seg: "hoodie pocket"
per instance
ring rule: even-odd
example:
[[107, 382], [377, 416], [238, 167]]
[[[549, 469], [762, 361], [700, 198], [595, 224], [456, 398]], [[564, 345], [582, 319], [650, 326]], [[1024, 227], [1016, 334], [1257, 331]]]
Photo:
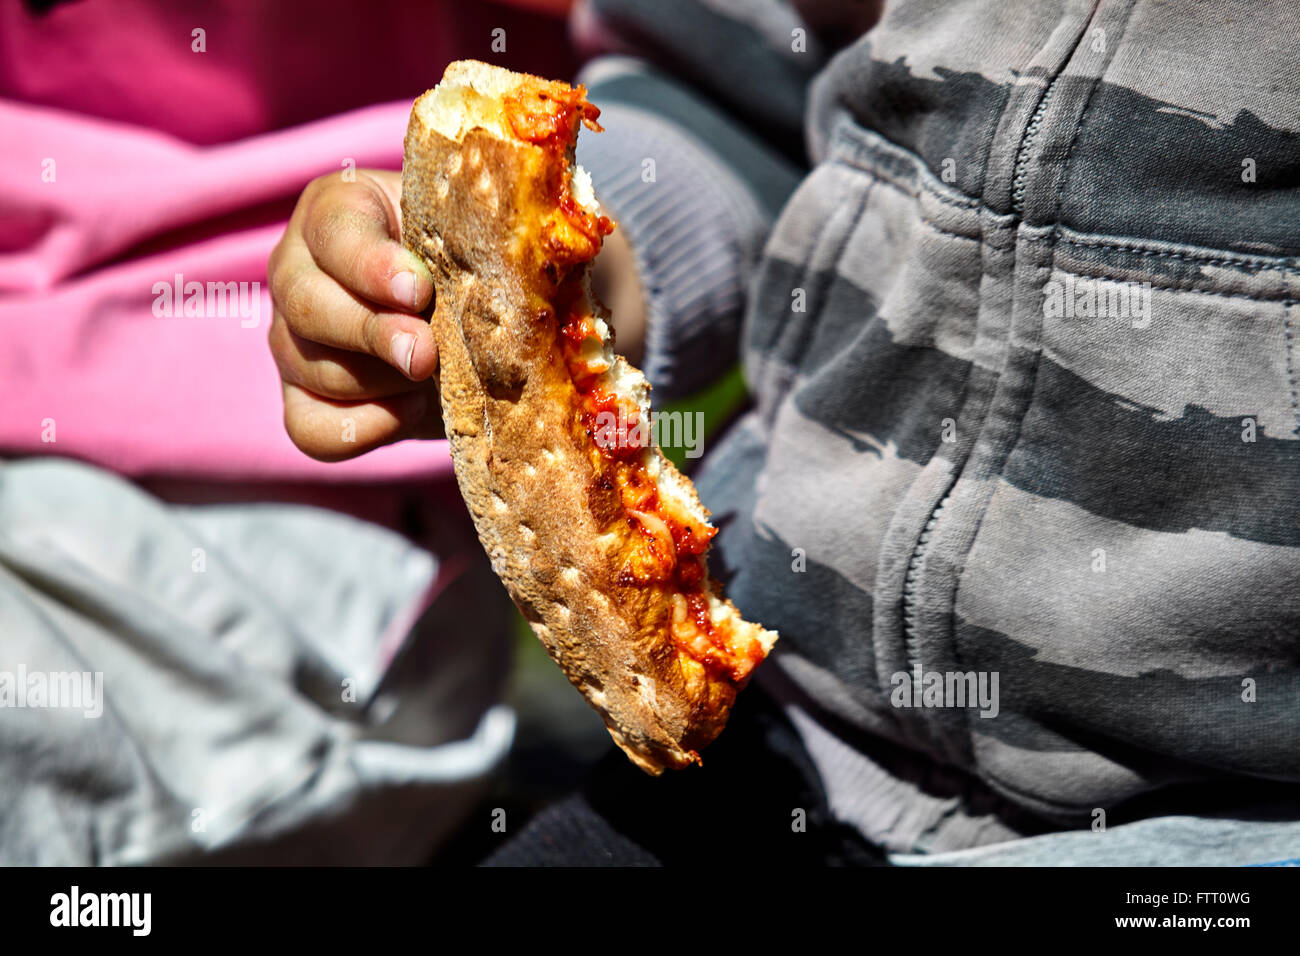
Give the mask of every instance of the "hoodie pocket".
[[1300, 779], [1300, 756], [1288, 742], [1300, 737], [1300, 718], [1289, 704], [1300, 685], [1300, 424], [1296, 398], [1294, 269], [1288, 260], [1057, 230], [1051, 262], [1036, 290], [1026, 289], [1018, 308], [1041, 313], [1032, 391], [965, 565], [956, 610], [957, 651], [969, 665], [1000, 672], [1001, 720], [971, 722], [973, 750], [982, 775], [1008, 792], [1084, 813], [1171, 782], [1199, 779], [1219, 771]]

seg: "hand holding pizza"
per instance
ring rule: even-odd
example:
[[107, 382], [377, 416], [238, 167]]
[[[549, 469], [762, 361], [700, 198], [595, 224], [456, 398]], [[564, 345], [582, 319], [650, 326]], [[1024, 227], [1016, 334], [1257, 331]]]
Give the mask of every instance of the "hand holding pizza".
[[358, 169], [352, 182], [337, 173], [313, 180], [301, 195], [285, 233], [268, 261], [268, 278], [275, 309], [268, 339], [284, 385], [285, 427], [294, 444], [311, 457], [327, 461], [343, 460], [400, 439], [440, 437], [442, 432], [437, 387], [432, 380], [437, 364], [437, 349], [428, 322], [418, 314], [430, 307], [434, 285], [426, 265], [401, 245], [400, 212], [401, 173]]

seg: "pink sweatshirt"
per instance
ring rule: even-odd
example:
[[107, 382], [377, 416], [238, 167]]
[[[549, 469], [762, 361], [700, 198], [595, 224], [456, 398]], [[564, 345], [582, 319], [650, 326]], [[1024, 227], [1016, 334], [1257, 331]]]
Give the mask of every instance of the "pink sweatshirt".
[[[272, 314], [265, 265], [300, 191], [310, 179], [348, 166], [399, 169], [410, 100], [437, 80], [449, 59], [476, 56], [559, 76], [571, 71], [560, 22], [488, 4], [279, 0], [266, 6], [215, 0], [199, 14], [144, 0], [81, 0], [37, 16], [15, 0], [0, 2], [0, 410], [0, 455], [49, 453], [82, 458], [126, 475], [248, 481], [366, 482], [447, 477], [451, 470], [445, 442], [402, 442], [346, 463], [321, 464], [302, 455], [284, 434], [279, 378], [265, 341]], [[505, 57], [491, 49], [498, 37], [508, 45]]]

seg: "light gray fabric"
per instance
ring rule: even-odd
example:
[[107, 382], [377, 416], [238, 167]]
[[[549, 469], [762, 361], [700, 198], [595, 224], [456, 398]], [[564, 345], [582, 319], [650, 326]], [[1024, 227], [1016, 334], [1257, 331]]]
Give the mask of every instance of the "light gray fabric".
[[[736, 362], [747, 277], [751, 275], [776, 212], [797, 181], [797, 169], [724, 114], [649, 64], [623, 56], [595, 60], [578, 77], [601, 107], [602, 134], [579, 137], [576, 160], [591, 173], [596, 195], [627, 237], [634, 255], [647, 309], [644, 371], [659, 401], [680, 397], [712, 382]], [[745, 164], [747, 176], [740, 180], [732, 173], [737, 163]]]
[[1245, 806], [1234, 811], [1214, 815], [1156, 817], [1097, 831], [1092, 830], [1055, 833], [946, 853], [922, 854], [890, 854], [890, 861], [897, 865], [920, 866], [1243, 866], [1300, 866], [1300, 828], [1294, 821], [1295, 807], [1289, 803], [1270, 806]]
[[[421, 862], [458, 822], [513, 739], [513, 713], [497, 705], [508, 657], [491, 573], [457, 555], [435, 555], [382, 528], [317, 508], [282, 505], [170, 507], [109, 473], [64, 459], [0, 462], [0, 685], [0, 768], [0, 864], [122, 864], [190, 861], [400, 863]], [[102, 675], [102, 707], [68, 706], [69, 696], [20, 699], [11, 692], [21, 672], [29, 689], [59, 673]]]
[[644, 372], [659, 396], [678, 397], [712, 380], [734, 363], [743, 301], [742, 278], [758, 253], [752, 237], [763, 233], [768, 224], [744, 190], [726, 190], [728, 180], [708, 151], [655, 115], [617, 104], [602, 108], [601, 120], [609, 135], [582, 139], [577, 161], [595, 171], [594, 185], [601, 202], [627, 233], [635, 257], [647, 307]]

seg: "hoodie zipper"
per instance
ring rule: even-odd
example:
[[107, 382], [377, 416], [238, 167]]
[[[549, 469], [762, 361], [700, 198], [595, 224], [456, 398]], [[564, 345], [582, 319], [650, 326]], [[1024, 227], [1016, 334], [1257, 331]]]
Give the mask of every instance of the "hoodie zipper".
[[[918, 580], [932, 536], [942, 513], [951, 498], [953, 488], [951, 485], [932, 509], [912, 551], [903, 582], [901, 601], [901, 615], [905, 657], [915, 682], [919, 684], [921, 677], [921, 664], [917, 644]], [[1027, 183], [1029, 159], [1051, 99], [1064, 74], [1063, 68], [1048, 85], [1021, 137], [1013, 169], [1012, 209], [1017, 219], [1023, 216], [1024, 198]]]
[[913, 676], [914, 690], [919, 690], [922, 678], [921, 665], [916, 644], [916, 618], [918, 597], [916, 591], [917, 579], [930, 541], [941, 514], [951, 497], [952, 489], [948, 489], [932, 510], [912, 552], [903, 582], [901, 611], [905, 653], [908, 666]]
[[1017, 218], [1023, 217], [1024, 200], [1029, 157], [1042, 124], [1042, 121], [1057, 86], [1065, 73], [1062, 69], [1047, 87], [1024, 132], [1014, 165], [1012, 199], [1012, 209]]

